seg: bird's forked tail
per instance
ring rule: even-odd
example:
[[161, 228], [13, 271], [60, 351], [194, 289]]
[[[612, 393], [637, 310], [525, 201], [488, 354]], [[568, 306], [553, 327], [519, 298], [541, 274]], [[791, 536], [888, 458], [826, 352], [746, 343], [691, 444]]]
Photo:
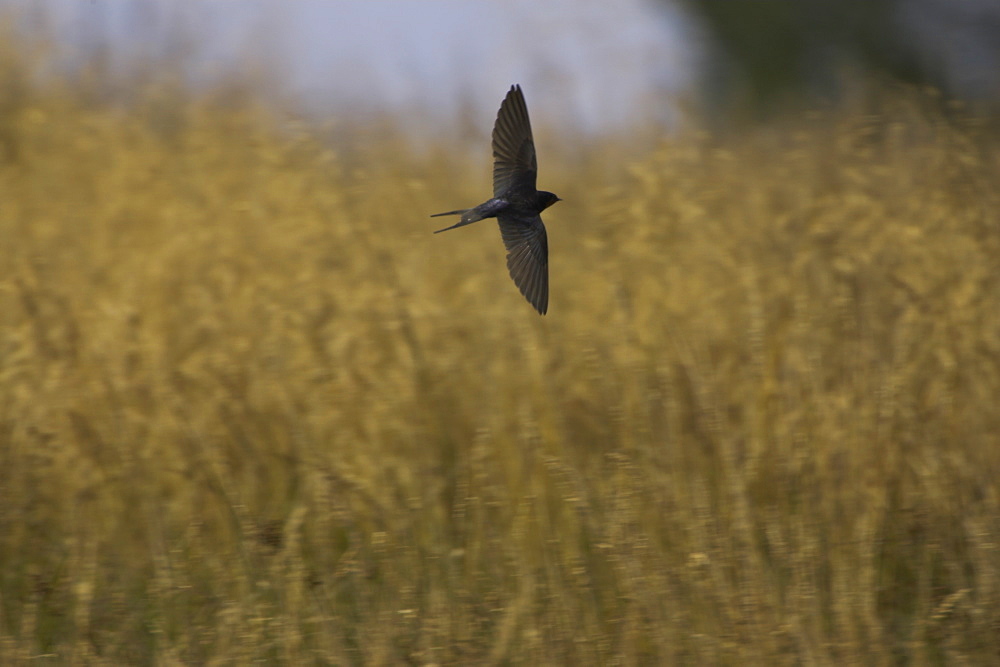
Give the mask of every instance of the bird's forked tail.
[[461, 219], [457, 224], [441, 229], [435, 231], [434, 233], [438, 233], [473, 223], [482, 220], [485, 216], [474, 207], [473, 209], [463, 209], [447, 212], [432, 215], [429, 217], [438, 217], [450, 215], [462, 215]]

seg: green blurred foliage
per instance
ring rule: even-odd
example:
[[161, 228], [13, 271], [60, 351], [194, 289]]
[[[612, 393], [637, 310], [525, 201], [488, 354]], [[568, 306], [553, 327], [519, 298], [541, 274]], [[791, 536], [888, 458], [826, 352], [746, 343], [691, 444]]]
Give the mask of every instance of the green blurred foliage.
[[[710, 59], [707, 88], [710, 106], [718, 110], [732, 106], [763, 112], [771, 111], [789, 100], [802, 97], [843, 97], [846, 78], [862, 84], [865, 78], [933, 86], [952, 94], [944, 66], [938, 66], [913, 35], [902, 29], [902, 4], [895, 0], [836, 1], [824, 0], [774, 0], [752, 1], [686, 0], [686, 4], [706, 25], [716, 47]], [[1000, 37], [991, 47], [1000, 48]]]

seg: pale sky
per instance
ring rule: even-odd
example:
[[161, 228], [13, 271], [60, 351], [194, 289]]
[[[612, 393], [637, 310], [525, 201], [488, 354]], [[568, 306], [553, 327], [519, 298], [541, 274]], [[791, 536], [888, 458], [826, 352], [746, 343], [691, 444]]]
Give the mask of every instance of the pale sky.
[[334, 115], [348, 111], [414, 109], [448, 123], [462, 111], [491, 114], [511, 83], [521, 83], [531, 101], [533, 115], [558, 114], [545, 120], [591, 131], [618, 129], [646, 118], [668, 122], [691, 93], [701, 52], [694, 24], [667, 3], [643, 0], [229, 0], [0, 0], [0, 4], [49, 18], [69, 61], [80, 61], [80, 53], [98, 45], [107, 47], [120, 67], [144, 57], [154, 59], [176, 51], [185, 53], [194, 79], [206, 80], [223, 73], [263, 67], [279, 75], [286, 93], [303, 102], [313, 113]]

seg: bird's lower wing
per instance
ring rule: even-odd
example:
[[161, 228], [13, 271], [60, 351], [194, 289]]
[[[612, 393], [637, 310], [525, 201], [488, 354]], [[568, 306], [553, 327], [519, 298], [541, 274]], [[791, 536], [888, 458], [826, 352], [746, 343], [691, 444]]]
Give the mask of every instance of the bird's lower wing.
[[539, 216], [527, 218], [515, 218], [508, 216], [497, 216], [504, 244], [508, 252], [507, 265], [511, 277], [525, 298], [543, 315], [547, 312], [548, 300], [548, 285], [547, 236], [545, 228]]

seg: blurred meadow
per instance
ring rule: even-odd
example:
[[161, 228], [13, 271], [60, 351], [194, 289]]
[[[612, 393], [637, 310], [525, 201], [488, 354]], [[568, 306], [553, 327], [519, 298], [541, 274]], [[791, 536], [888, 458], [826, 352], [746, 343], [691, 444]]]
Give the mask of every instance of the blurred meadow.
[[925, 91], [886, 92], [877, 103], [802, 113], [726, 135], [691, 130], [657, 138], [638, 154], [595, 143], [569, 151], [540, 141], [541, 185], [565, 199], [548, 211], [552, 308], [543, 319], [523, 300], [505, 272], [503, 246], [492, 221], [435, 237], [430, 213], [478, 203], [489, 191], [488, 144], [411, 151], [395, 134], [371, 135], [362, 151], [328, 139], [322, 126], [290, 121], [247, 96], [189, 92], [152, 80], [125, 102], [104, 102], [92, 80], [40, 79], [23, 43], [0, 52], [0, 664], [482, 664], [875, 665], [996, 664], [1000, 659], [1000, 156], [995, 127]]

